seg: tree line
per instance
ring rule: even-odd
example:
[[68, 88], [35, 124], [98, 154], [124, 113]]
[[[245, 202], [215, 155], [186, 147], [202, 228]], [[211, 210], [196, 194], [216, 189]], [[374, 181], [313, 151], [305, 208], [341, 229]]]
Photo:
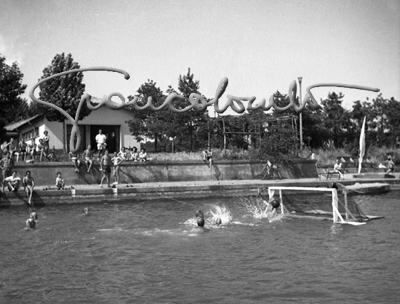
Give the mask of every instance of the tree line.
[[[137, 111], [131, 108], [132, 118], [128, 123], [132, 135], [139, 141], [153, 140], [156, 151], [198, 151], [209, 145], [213, 148], [230, 149], [250, 149], [259, 151], [258, 157], [268, 154], [295, 154], [299, 144], [299, 115], [291, 109], [284, 112], [273, 111], [266, 113], [260, 110], [250, 111], [241, 115], [216, 115], [209, 112], [200, 113], [192, 110], [182, 113], [175, 113], [166, 109], [156, 112], [148, 110]], [[351, 109], [347, 110], [342, 105], [344, 96], [342, 93], [330, 92], [326, 98], [320, 101], [320, 109], [314, 111], [306, 107], [302, 113], [303, 143], [313, 149], [343, 148], [355, 155], [358, 150], [358, 141], [363, 119], [367, 117], [367, 145], [374, 145], [378, 147], [390, 147], [394, 148], [400, 137], [400, 103], [392, 97], [388, 99], [379, 94], [375, 99], [362, 101], [358, 100], [354, 101]], [[65, 117], [53, 109], [27, 100], [21, 97], [26, 89], [18, 63], [7, 64], [4, 56], [0, 54], [0, 136], [3, 141], [5, 137], [4, 125], [39, 114], [45, 114], [49, 121], [63, 121]], [[85, 91], [84, 76], [81, 72], [53, 79], [40, 85], [39, 98], [57, 105], [74, 117], [81, 97]], [[171, 92], [176, 92], [186, 97], [186, 101], [175, 101], [175, 108], [183, 108], [189, 105], [188, 98], [191, 93], [201, 94], [200, 81], [196, 79], [190, 69], [184, 74], [178, 76], [176, 89], [170, 84], [165, 93], [158, 87], [156, 82], [148, 78], [128, 99], [138, 96], [138, 105], [144, 106], [151, 95], [154, 106], [160, 106]], [[79, 64], [73, 60], [72, 55], [63, 53], [56, 55], [48, 66], [44, 68], [43, 73], [39, 80], [61, 72], [80, 68]], [[289, 102], [288, 96], [278, 91], [273, 95], [277, 106], [286, 106]], [[81, 112], [80, 120], [89, 115], [90, 111], [85, 105]]]

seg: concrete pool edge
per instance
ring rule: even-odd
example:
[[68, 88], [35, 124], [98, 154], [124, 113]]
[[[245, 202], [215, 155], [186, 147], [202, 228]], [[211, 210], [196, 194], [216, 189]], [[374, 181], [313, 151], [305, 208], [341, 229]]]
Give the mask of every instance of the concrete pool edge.
[[[100, 188], [99, 185], [76, 185], [72, 189], [58, 190], [42, 190], [46, 187], [37, 187], [34, 192], [32, 201], [37, 205], [58, 204], [115, 201], [132, 199], [132, 202], [168, 198], [180, 198], [223, 197], [252, 195], [256, 195], [259, 188], [266, 188], [270, 186], [299, 186], [306, 187], [331, 186], [333, 182], [339, 182], [345, 185], [351, 185], [357, 182], [364, 183], [389, 183], [392, 191], [396, 191], [400, 190], [400, 179], [365, 179], [347, 178], [343, 180], [321, 180], [313, 178], [307, 178], [303, 179], [265, 180], [235, 180], [213, 181], [166, 182], [158, 182], [135, 184], [120, 184], [115, 188]], [[0, 208], [4, 208], [27, 204], [27, 195], [21, 188], [18, 192], [12, 192], [6, 191], [0, 195]]]

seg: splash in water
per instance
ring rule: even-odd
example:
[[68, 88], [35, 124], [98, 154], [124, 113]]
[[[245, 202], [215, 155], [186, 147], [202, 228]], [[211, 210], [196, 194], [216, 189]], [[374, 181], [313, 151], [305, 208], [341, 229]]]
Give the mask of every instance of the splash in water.
[[231, 222], [232, 220], [232, 216], [230, 212], [224, 205], [222, 206], [216, 205], [212, 205], [212, 209], [210, 211], [211, 216], [210, 221], [215, 224], [217, 221], [217, 219], [220, 219], [222, 225], [225, 225]]
[[250, 197], [250, 198], [243, 199], [243, 204], [245, 209], [249, 215], [251, 217], [257, 219], [268, 219], [270, 223], [271, 222], [282, 220], [284, 217], [285, 213], [280, 213], [264, 200], [259, 199]]

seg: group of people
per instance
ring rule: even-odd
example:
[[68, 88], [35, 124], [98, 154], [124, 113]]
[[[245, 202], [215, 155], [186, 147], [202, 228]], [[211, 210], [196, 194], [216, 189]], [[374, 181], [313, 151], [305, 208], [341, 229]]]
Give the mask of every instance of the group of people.
[[5, 141], [1, 145], [0, 149], [1, 157], [5, 155], [9, 152], [12, 159], [16, 161], [22, 160], [20, 161], [31, 163], [35, 161], [35, 160], [42, 161], [46, 159], [49, 160], [50, 154], [49, 144], [50, 138], [48, 131], [44, 131], [43, 137], [39, 138], [39, 142], [37, 145], [34, 141], [28, 145], [22, 137], [18, 144], [12, 137], [9, 142]]
[[[395, 164], [391, 156], [392, 155], [388, 155], [386, 161], [385, 160], [386, 166], [381, 166], [380, 164], [380, 168], [385, 168], [387, 169], [385, 173], [386, 174], [393, 174], [395, 171]], [[337, 158], [335, 163], [334, 166], [334, 172], [336, 172], [338, 173], [340, 178], [342, 179], [344, 176], [345, 171], [343, 165], [342, 161], [338, 158]]]

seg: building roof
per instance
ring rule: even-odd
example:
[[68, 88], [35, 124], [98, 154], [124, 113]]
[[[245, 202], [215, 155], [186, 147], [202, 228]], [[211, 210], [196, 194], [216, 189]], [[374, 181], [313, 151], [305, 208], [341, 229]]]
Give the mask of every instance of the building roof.
[[40, 114], [29, 118], [13, 123], [10, 124], [5, 126], [4, 129], [7, 131], [13, 131], [26, 124], [40, 116], [42, 115]]

